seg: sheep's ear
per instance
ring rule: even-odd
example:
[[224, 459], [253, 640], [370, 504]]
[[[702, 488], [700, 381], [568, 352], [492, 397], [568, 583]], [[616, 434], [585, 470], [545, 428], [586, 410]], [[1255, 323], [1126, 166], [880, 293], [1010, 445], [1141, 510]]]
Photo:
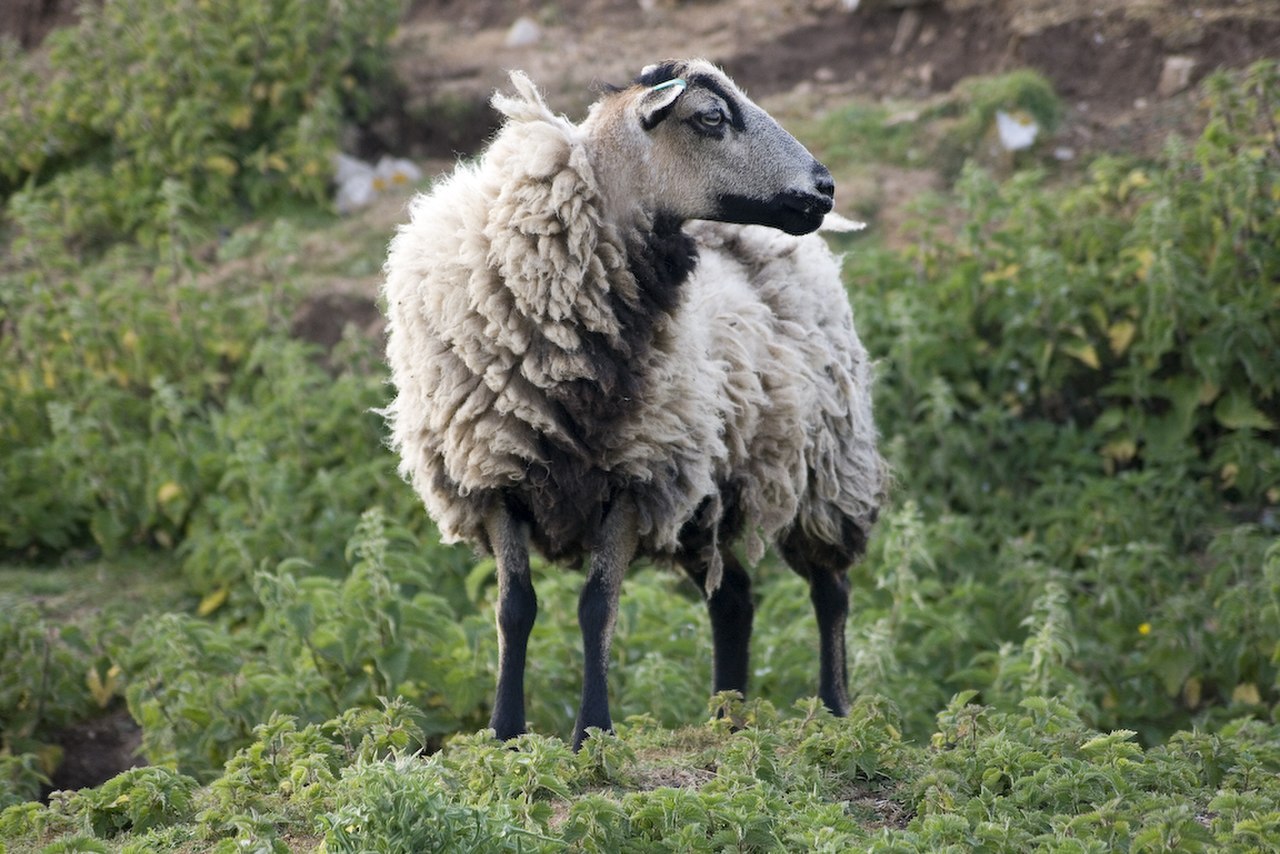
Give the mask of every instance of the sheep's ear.
[[638, 113], [642, 128], [646, 131], [650, 131], [665, 119], [687, 87], [686, 82], [680, 78], [675, 78], [651, 87], [641, 96], [638, 107]]

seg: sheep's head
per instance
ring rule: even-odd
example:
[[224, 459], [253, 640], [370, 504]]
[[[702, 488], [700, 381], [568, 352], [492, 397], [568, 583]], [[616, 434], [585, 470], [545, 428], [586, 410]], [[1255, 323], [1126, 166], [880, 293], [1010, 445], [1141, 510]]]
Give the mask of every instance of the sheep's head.
[[830, 172], [768, 114], [749, 99], [724, 73], [705, 60], [668, 61], [647, 67], [631, 86], [612, 92], [595, 106], [582, 129], [602, 143], [594, 147], [597, 168], [610, 174], [611, 184], [626, 187], [649, 213], [662, 213], [681, 219], [702, 219], [771, 226], [795, 235], [816, 231], [833, 205], [834, 185]]

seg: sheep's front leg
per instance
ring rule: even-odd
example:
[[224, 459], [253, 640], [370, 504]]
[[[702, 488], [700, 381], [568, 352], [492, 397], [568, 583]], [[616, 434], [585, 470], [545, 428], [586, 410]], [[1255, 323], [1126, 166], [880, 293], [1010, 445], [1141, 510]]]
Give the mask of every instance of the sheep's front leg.
[[525, 732], [524, 676], [528, 638], [536, 618], [537, 602], [530, 574], [527, 525], [519, 521], [503, 506], [491, 512], [486, 522], [490, 546], [497, 562], [498, 594], [496, 617], [499, 642], [499, 669], [496, 694], [490, 724], [498, 738], [505, 740]]
[[594, 726], [606, 731], [612, 729], [607, 690], [608, 662], [623, 577], [637, 547], [636, 521], [634, 509], [629, 500], [619, 499], [614, 503], [603, 523], [599, 539], [592, 553], [588, 576], [580, 598], [578, 613], [584, 648], [584, 671], [581, 704], [573, 736], [573, 749], [578, 750], [586, 736], [586, 729]]

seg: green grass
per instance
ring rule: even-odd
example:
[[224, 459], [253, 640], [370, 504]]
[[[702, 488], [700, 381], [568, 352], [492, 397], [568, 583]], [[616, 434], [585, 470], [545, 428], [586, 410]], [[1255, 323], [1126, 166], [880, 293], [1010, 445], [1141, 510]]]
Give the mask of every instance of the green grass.
[[72, 622], [108, 607], [121, 608], [131, 616], [189, 608], [193, 598], [181, 575], [179, 564], [167, 553], [151, 551], [136, 551], [111, 559], [85, 557], [80, 560], [71, 560], [52, 566], [36, 566], [18, 563], [0, 563], [0, 597], [22, 597], [38, 603], [43, 613], [51, 620]]

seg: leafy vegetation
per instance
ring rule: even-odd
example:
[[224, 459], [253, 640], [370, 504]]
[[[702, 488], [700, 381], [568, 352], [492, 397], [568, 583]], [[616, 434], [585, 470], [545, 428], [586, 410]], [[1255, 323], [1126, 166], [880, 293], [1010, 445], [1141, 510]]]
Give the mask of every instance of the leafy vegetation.
[[[1080, 183], [1053, 189], [1038, 171], [1022, 172], [1003, 184], [970, 167], [955, 187], [963, 221], [927, 221], [909, 251], [855, 252], [849, 263], [859, 321], [886, 360], [877, 409], [905, 492], [919, 503], [925, 559], [918, 562], [896, 650], [911, 650], [912, 666], [928, 667], [957, 687], [978, 687], [1013, 700], [1021, 693], [1059, 694], [1097, 725], [1132, 727], [1154, 742], [1195, 721], [1273, 707], [1277, 700], [1277, 504], [1280, 500], [1280, 391], [1274, 366], [1280, 335], [1279, 143], [1272, 123], [1280, 88], [1275, 65], [1266, 63], [1236, 82], [1220, 76], [1207, 85], [1211, 109], [1206, 131], [1193, 146], [1173, 139], [1159, 164], [1130, 164], [1102, 158]], [[991, 632], [1011, 643], [992, 649]]]
[[576, 756], [559, 738], [531, 734], [501, 746], [486, 733], [458, 736], [426, 759], [410, 752], [422, 743], [408, 704], [396, 700], [383, 709], [303, 726], [293, 717], [272, 716], [227, 764], [224, 775], [208, 787], [161, 767], [133, 769], [95, 790], [61, 794], [47, 807], [23, 803], [0, 812], [0, 833], [13, 840], [61, 839], [62, 850], [108, 850], [78, 846], [129, 831], [119, 850], [289, 851], [323, 846], [324, 851], [710, 851], [1133, 850], [1267, 849], [1280, 840], [1280, 728], [1242, 719], [1217, 734], [1180, 733], [1163, 746], [1143, 749], [1130, 731], [1096, 732], [1059, 701], [1029, 696], [1008, 713], [972, 703], [972, 692], [959, 695], [937, 715], [937, 732], [928, 746], [906, 744], [891, 706], [865, 696], [846, 719], [832, 719], [815, 699], [800, 702], [785, 716], [763, 700], [744, 704], [728, 695], [712, 698], [727, 714], [700, 726], [671, 731], [644, 717], [632, 717], [613, 734], [597, 733]]
[[[572, 754], [556, 736], [570, 730], [578, 686], [577, 575], [536, 563], [540, 611], [530, 647], [530, 735], [504, 748], [482, 731], [496, 663], [493, 564], [441, 545], [382, 442], [383, 373], [371, 346], [352, 333], [326, 354], [290, 335], [289, 325], [316, 276], [373, 274], [385, 235], [310, 208], [341, 117], [357, 112], [394, 18], [395, 4], [218, 4], [119, 0], [54, 39], [43, 68], [8, 48], [0, 59], [0, 242], [0, 556], [0, 619], [0, 850], [524, 850], [1263, 850], [1280, 846], [1280, 388], [1280, 138], [1280, 74], [1272, 63], [1206, 83], [1207, 126], [1196, 141], [1172, 140], [1158, 161], [1100, 158], [1078, 176], [977, 166], [976, 147], [998, 105], [1019, 107], [1050, 127], [1059, 107], [1041, 79], [1027, 74], [965, 84], [947, 104], [885, 129], [885, 114], [864, 105], [831, 115], [814, 139], [837, 166], [854, 151], [896, 162], [958, 128], [954, 188], [910, 228], [902, 249], [854, 242], [845, 263], [860, 330], [880, 365], [878, 416], [897, 475], [896, 495], [855, 578], [849, 669], [859, 700], [849, 720], [831, 720], [814, 702], [814, 627], [803, 582], [772, 561], [759, 568], [752, 702], [719, 695], [708, 708], [709, 632], [698, 592], [667, 570], [633, 572], [622, 603], [610, 686], [621, 725]], [[123, 704], [139, 724], [148, 767], [37, 803], [60, 759], [57, 731]], [[122, 573], [147, 579], [154, 593], [102, 605]], [[148, 124], [155, 110], [184, 117], [181, 140]], [[176, 65], [156, 66], [157, 45], [172, 50]]]
[[319, 201], [326, 189], [330, 158], [343, 118], [361, 109], [365, 85], [386, 74], [383, 46], [401, 11], [398, 0], [299, 2], [117, 0], [84, 6], [78, 26], [53, 33], [46, 58], [36, 63], [7, 46], [0, 54], [0, 199], [15, 193], [10, 212], [20, 227], [30, 227], [34, 218], [53, 217], [67, 243], [86, 248], [135, 235], [162, 246], [172, 240], [176, 206], [205, 221], [217, 222], [232, 204], [243, 203], [259, 208], [296, 195]]

